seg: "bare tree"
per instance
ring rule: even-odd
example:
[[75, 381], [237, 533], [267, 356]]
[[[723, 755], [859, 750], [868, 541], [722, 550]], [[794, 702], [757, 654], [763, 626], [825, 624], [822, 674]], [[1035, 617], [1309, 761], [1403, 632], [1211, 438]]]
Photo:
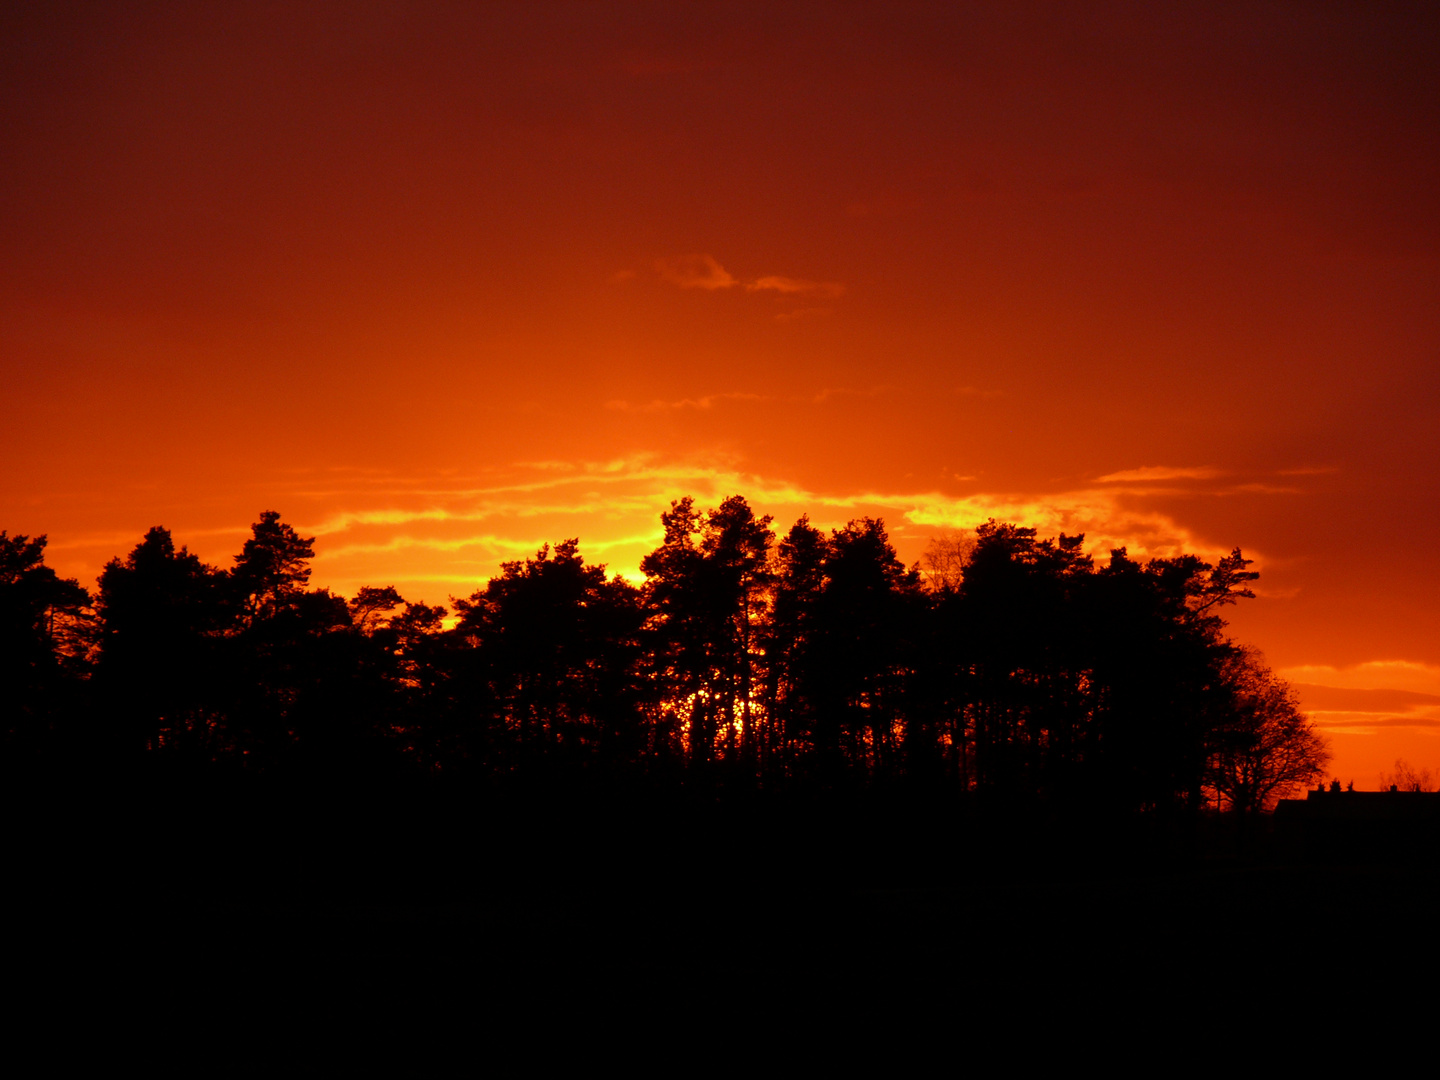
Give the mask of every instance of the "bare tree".
[[952, 592], [958, 590], [963, 580], [964, 570], [976, 545], [975, 539], [967, 534], [946, 532], [931, 538], [922, 558], [925, 575], [932, 591], [939, 592]]
[[1224, 663], [1221, 682], [1225, 700], [1222, 716], [1214, 731], [1207, 770], [1208, 785], [1216, 803], [1243, 814], [1270, 811], [1279, 799], [1322, 779], [1331, 756], [1325, 739], [1301, 711], [1289, 685], [1272, 672], [1257, 652], [1238, 648]]
[[1388, 790], [1434, 792], [1437, 786], [1437, 776], [1432, 770], [1422, 767], [1416, 768], [1403, 759], [1396, 759], [1393, 772], [1380, 772], [1379, 777], [1379, 786], [1382, 791]]

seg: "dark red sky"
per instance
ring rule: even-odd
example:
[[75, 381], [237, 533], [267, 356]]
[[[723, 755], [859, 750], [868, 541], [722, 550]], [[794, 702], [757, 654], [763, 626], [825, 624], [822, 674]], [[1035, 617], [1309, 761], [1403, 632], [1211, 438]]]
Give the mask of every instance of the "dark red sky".
[[503, 560], [575, 534], [591, 558], [633, 574], [671, 497], [744, 494], [785, 524], [805, 510], [825, 525], [882, 513], [907, 560], [941, 527], [968, 528], [994, 514], [1151, 554], [1244, 548], [1262, 571], [1262, 596], [1235, 613], [1233, 629], [1293, 679], [1335, 739], [1338, 771], [1365, 786], [1397, 757], [1440, 766], [1440, 560], [1433, 558], [1440, 466], [1440, 19], [1427, 4], [461, 4], [9, 5], [0, 16], [0, 450], [0, 529], [50, 535], [49, 562], [86, 582], [156, 523], [213, 562], [226, 563], [261, 509], [275, 508], [317, 541], [317, 585], [396, 584], [413, 600], [467, 594]]

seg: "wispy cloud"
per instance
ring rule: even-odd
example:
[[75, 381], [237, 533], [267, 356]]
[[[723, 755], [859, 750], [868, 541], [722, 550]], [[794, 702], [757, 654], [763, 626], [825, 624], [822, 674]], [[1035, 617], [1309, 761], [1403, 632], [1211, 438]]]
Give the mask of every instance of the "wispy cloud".
[[811, 398], [812, 402], [818, 404], [823, 403], [833, 398], [846, 397], [872, 398], [894, 390], [894, 386], [890, 384], [882, 384], [863, 389], [842, 387], [829, 387], [821, 389]]
[[730, 401], [757, 401], [766, 400], [765, 395], [743, 392], [731, 392], [707, 395], [697, 398], [687, 398], [669, 401], [656, 399], [646, 403], [632, 403], [618, 399], [607, 401], [605, 407], [612, 410], [638, 412], [655, 412], [686, 409], [707, 410], [713, 407], [717, 402]]
[[1440, 695], [1393, 688], [1347, 688], [1301, 683], [1292, 684], [1296, 692], [1303, 695], [1308, 705], [1318, 709], [1375, 713], [1413, 713], [1440, 707]]
[[658, 259], [655, 264], [661, 278], [684, 289], [720, 290], [739, 287], [748, 292], [772, 292], [783, 295], [816, 297], [822, 299], [834, 299], [844, 294], [846, 286], [837, 282], [816, 281], [779, 275], [768, 275], [747, 281], [737, 278], [724, 268], [712, 255], [698, 253]]
[[[390, 478], [385, 484], [359, 483], [348, 497], [373, 504], [329, 513], [301, 530], [323, 535], [365, 528], [386, 528], [423, 521], [440, 526], [501, 516], [532, 517], [555, 513], [658, 513], [671, 498], [690, 493], [701, 499], [740, 492], [754, 501], [800, 512], [831, 511], [838, 519], [851, 512], [880, 513], [895, 521], [936, 528], [971, 528], [991, 518], [1033, 525], [1044, 534], [1086, 532], [1089, 546], [1103, 554], [1106, 545], [1127, 545], [1135, 555], [1167, 555], [1182, 551], [1222, 553], [1231, 546], [1228, 540], [1210, 545], [1167, 514], [1144, 505], [1145, 489], [1097, 487], [1047, 492], [978, 492], [960, 496], [938, 491], [872, 490], [848, 492], [814, 490], [779, 479], [745, 471], [712, 455], [667, 461], [644, 455], [600, 461], [539, 461], [514, 464], [488, 484], [461, 477]], [[740, 392], [622, 407], [639, 410], [708, 408], [723, 400], [760, 400], [763, 396]], [[872, 396], [886, 391], [885, 385], [864, 389], [828, 388], [816, 395], [816, 401], [839, 395]], [[326, 500], [347, 497], [337, 484]], [[372, 505], [383, 498], [391, 505]], [[407, 505], [393, 503], [401, 495]]]
[[1374, 689], [1394, 689], [1427, 694], [1440, 694], [1440, 666], [1402, 659], [1386, 659], [1345, 666], [1315, 665], [1299, 665], [1281, 669], [1277, 672], [1291, 682], [1318, 685], [1334, 688], [1369, 690]]
[[720, 265], [718, 261], [708, 254], [694, 254], [656, 260], [656, 267], [662, 278], [682, 288], [712, 290], [731, 288], [741, 283]]
[[1384, 730], [1407, 729], [1429, 734], [1440, 734], [1440, 666], [1405, 660], [1381, 660], [1343, 667], [1320, 665], [1300, 665], [1279, 669], [1278, 674], [1290, 681], [1305, 711], [1322, 729], [1341, 734], [1374, 734]]
[[1225, 494], [1259, 494], [1266, 495], [1295, 494], [1300, 493], [1302, 489], [1292, 486], [1283, 486], [1254, 482], [1238, 484], [1222, 493]]
[[1165, 513], [1129, 505], [1118, 493], [1103, 489], [1034, 493], [979, 493], [962, 497], [943, 496], [917, 497], [905, 517], [918, 524], [951, 529], [970, 529], [990, 519], [1020, 523], [1037, 528], [1042, 535], [1085, 534], [1087, 549], [1103, 557], [1113, 548], [1125, 547], [1133, 558], [1166, 558], [1189, 552], [1216, 557], [1224, 545], [1211, 545]]
[[567, 472], [573, 472], [577, 467], [576, 463], [565, 461], [539, 460], [516, 463], [519, 468], [531, 468], [541, 470], [553, 470]]
[[347, 530], [356, 525], [396, 525], [419, 521], [441, 521], [450, 520], [452, 516], [447, 510], [435, 508], [418, 511], [389, 509], [341, 512], [310, 528], [318, 535], [326, 535]]
[[[1183, 485], [1168, 487], [1153, 486], [1116, 488], [1137, 496], [1193, 496], [1201, 494], [1217, 497], [1248, 495], [1274, 496], [1299, 494], [1304, 490], [1292, 484], [1285, 485], [1256, 480], [1218, 485]], [[1096, 483], [1111, 485], [1151, 485], [1164, 482], [1185, 481], [1205, 481], [1234, 475], [1211, 466], [1189, 467], [1146, 466], [1110, 473], [1097, 478]]]
[[[884, 518], [907, 560], [918, 558], [928, 537], [942, 530], [970, 530], [991, 518], [1033, 526], [1043, 535], [1085, 533], [1087, 549], [1103, 560], [1111, 547], [1126, 547], [1135, 558], [1166, 557], [1190, 551], [1212, 560], [1232, 548], [1235, 538], [1201, 536], [1160, 507], [1147, 485], [1094, 484], [1060, 491], [984, 490], [972, 476], [964, 481], [965, 494], [899, 482], [893, 487], [854, 490], [814, 488], [780, 476], [747, 470], [739, 457], [713, 452], [680, 458], [643, 454], [603, 460], [539, 460], [501, 465], [470, 473], [314, 472], [268, 486], [262, 504], [279, 508], [302, 535], [317, 537], [314, 582], [348, 595], [361, 586], [412, 580], [417, 588], [467, 596], [506, 561], [532, 556], [543, 544], [579, 536], [583, 555], [625, 576], [637, 577], [640, 559], [661, 540], [659, 514], [674, 500], [692, 494], [703, 508], [738, 493], [785, 528], [804, 513], [821, 528], [836, 528], [861, 515]], [[612, 407], [636, 412], [702, 410], [762, 400], [762, 395], [735, 392]], [[888, 386], [828, 387], [801, 401], [816, 402], [886, 393]], [[234, 551], [241, 528], [200, 547], [203, 558], [223, 561]], [[177, 544], [203, 539], [182, 529], [176, 531]]]
[[[1103, 554], [1111, 546], [1127, 546], [1135, 556], [1168, 556], [1184, 551], [1223, 553], [1227, 544], [1209, 545], [1162, 512], [1124, 505], [1129, 492], [1094, 489], [1037, 494], [988, 492], [957, 496], [941, 492], [866, 491], [858, 492], [819, 491], [726, 466], [698, 461], [665, 462], [639, 457], [558, 469], [553, 461], [527, 467], [530, 479], [490, 486], [458, 485], [448, 490], [434, 486], [414, 491], [426, 506], [349, 511], [329, 516], [311, 529], [321, 535], [366, 526], [394, 526], [416, 522], [455, 523], [501, 517], [525, 518], [550, 515], [658, 513], [671, 499], [690, 493], [701, 499], [742, 492], [756, 504], [843, 520], [868, 512], [921, 527], [967, 530], [991, 518], [1029, 524], [1045, 534], [1085, 532], [1091, 548]], [[661, 403], [669, 407], [700, 407], [681, 403]]]
[[760, 278], [743, 286], [748, 291], [772, 291], [784, 294], [797, 294], [836, 299], [846, 291], [842, 284], [833, 282], [819, 282], [773, 275]]
[[1309, 709], [1305, 713], [1322, 731], [1335, 734], [1370, 735], [1394, 729], [1410, 729], [1432, 734], [1440, 732], [1440, 715], [1433, 713], [1429, 715], [1404, 715], [1378, 714], [1354, 711], [1345, 712]]
[[[81, 551], [101, 549], [111, 553], [130, 550], [143, 539], [143, 533], [115, 531], [84, 534], [73, 538], [57, 541], [47, 539], [46, 553], [65, 551]], [[237, 537], [248, 534], [251, 529], [247, 526], [229, 526], [217, 528], [185, 528], [183, 535], [173, 535], [176, 546], [185, 546], [198, 538], [212, 539], [222, 537]]]
[[1179, 468], [1163, 466], [1147, 466], [1139, 468], [1116, 472], [1099, 477], [1097, 483], [1144, 482], [1183, 479], [1209, 479], [1222, 475], [1220, 470], [1210, 467], [1189, 467]]

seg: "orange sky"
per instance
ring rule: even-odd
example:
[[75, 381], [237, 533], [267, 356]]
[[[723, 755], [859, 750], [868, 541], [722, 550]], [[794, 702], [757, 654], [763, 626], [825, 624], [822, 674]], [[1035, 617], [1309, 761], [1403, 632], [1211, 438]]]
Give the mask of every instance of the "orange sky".
[[1154, 554], [1245, 548], [1262, 572], [1260, 597], [1235, 612], [1231, 628], [1292, 679], [1335, 743], [1337, 774], [1365, 788], [1398, 757], [1440, 768], [1440, 560], [1433, 558], [1440, 459], [1440, 19], [1417, 4], [1144, 4], [285, 4], [8, 5], [0, 16], [0, 450], [0, 529], [50, 535], [49, 563], [86, 583], [157, 523], [209, 560], [226, 566], [261, 509], [276, 509], [317, 543], [315, 585], [396, 584], [410, 600], [469, 594], [502, 561], [576, 534], [587, 557], [633, 575], [670, 498], [744, 494], [784, 525], [806, 510], [818, 524], [880, 513], [907, 561], [938, 528], [968, 528], [992, 515]]

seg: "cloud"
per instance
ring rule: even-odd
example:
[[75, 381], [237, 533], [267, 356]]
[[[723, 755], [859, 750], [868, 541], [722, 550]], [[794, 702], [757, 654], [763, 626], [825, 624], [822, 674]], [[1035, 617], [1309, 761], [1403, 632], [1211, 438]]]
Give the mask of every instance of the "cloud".
[[1301, 493], [1302, 489], [1291, 486], [1278, 486], [1255, 482], [1236, 485], [1225, 494], [1237, 493], [1273, 495], [1278, 494], [1296, 494]]
[[779, 276], [766, 276], [744, 285], [746, 291], [773, 291], [784, 294], [798, 294], [829, 298], [837, 298], [844, 294], [845, 288], [843, 284], [832, 282], [818, 282]]
[[[58, 552], [72, 551], [102, 550], [113, 553], [120, 549], [127, 553], [143, 540], [145, 533], [137, 531], [107, 531], [85, 534], [72, 539], [52, 540], [47, 537], [46, 550], [47, 558]], [[218, 528], [187, 528], [179, 532], [172, 530], [172, 538], [178, 547], [190, 545], [196, 537], [215, 538], [248, 535], [251, 530], [249, 525]]]
[[1374, 734], [1382, 730], [1405, 729], [1429, 732], [1440, 731], [1440, 666], [1402, 660], [1380, 660], [1340, 668], [1323, 665], [1301, 665], [1279, 669], [1277, 673], [1290, 682], [1306, 712], [1317, 725], [1330, 732], [1346, 734]]
[[[1036, 527], [1044, 535], [1085, 532], [1091, 549], [1103, 555], [1110, 546], [1127, 546], [1135, 557], [1168, 556], [1184, 551], [1222, 555], [1229, 544], [1208, 544], [1162, 512], [1134, 505], [1135, 491], [1102, 488], [1043, 493], [980, 492], [959, 496], [933, 491], [815, 491], [775, 478], [745, 472], [732, 464], [715, 462], [714, 455], [666, 462], [641, 455], [599, 462], [540, 461], [511, 465], [507, 482], [489, 484], [398, 481], [385, 490], [360, 488], [350, 493], [353, 500], [370, 501], [408, 493], [415, 505], [359, 507], [327, 515], [312, 531], [322, 534], [423, 522], [444, 526], [499, 516], [530, 517], [557, 514], [656, 514], [671, 499], [690, 493], [702, 500], [740, 492], [756, 503], [803, 512], [832, 511], [840, 521], [867, 512], [924, 528], [970, 529], [992, 518]], [[615, 402], [615, 407], [638, 410], [710, 408], [722, 400], [759, 400], [762, 396], [739, 392], [637, 405]], [[816, 400], [839, 394], [874, 395], [888, 388], [880, 386], [866, 390], [826, 389]]]
[[859, 389], [840, 387], [824, 388], [813, 396], [812, 402], [818, 404], [823, 403], [832, 398], [839, 397], [875, 397], [896, 389], [892, 384], [881, 384], [867, 389]]
[[[458, 522], [497, 516], [531, 517], [554, 514], [658, 512], [669, 500], [691, 493], [702, 499], [740, 492], [755, 503], [815, 514], [831, 511], [840, 522], [866, 512], [928, 528], [970, 529], [992, 518], [1034, 526], [1044, 535], [1085, 532], [1093, 550], [1103, 554], [1111, 546], [1127, 546], [1135, 557], [1165, 557], [1185, 551], [1223, 553], [1225, 545], [1208, 545], [1163, 513], [1121, 505], [1121, 492], [1103, 489], [1037, 494], [976, 493], [959, 497], [939, 492], [825, 492], [696, 460], [660, 464], [644, 456], [558, 469], [555, 461], [528, 465], [532, 480], [486, 487], [459, 486], [447, 493], [434, 488], [425, 489], [426, 506], [405, 510], [390, 508], [347, 512], [330, 517], [317, 532], [336, 531], [362, 525], [395, 525], [415, 521]], [[721, 398], [753, 398], [759, 395], [734, 394], [626, 408], [703, 408]], [[568, 495], [557, 499], [544, 498], [546, 492]], [[446, 509], [435, 502], [465, 503]]]
[[735, 400], [762, 401], [767, 399], [764, 395], [742, 392], [725, 393], [706, 395], [699, 398], [688, 398], [671, 401], [657, 400], [641, 404], [634, 404], [618, 399], [607, 401], [604, 406], [609, 410], [640, 412], [655, 412], [686, 409], [709, 410], [716, 402]]
[[845, 293], [845, 286], [837, 282], [822, 282], [777, 275], [766, 275], [750, 281], [742, 281], [730, 273], [712, 255], [697, 253], [656, 260], [656, 268], [663, 279], [684, 289], [701, 289], [710, 291], [740, 287], [747, 292], [772, 292], [789, 296], [808, 296], [825, 299], [836, 299]]
[[517, 463], [518, 467], [525, 468], [531, 468], [539, 470], [553, 470], [567, 472], [573, 472], [577, 467], [575, 462], [546, 460], [537, 460]]
[[408, 510], [385, 509], [362, 511], [344, 511], [302, 531], [308, 531], [318, 535], [326, 535], [348, 530], [357, 525], [396, 525], [425, 520], [438, 521], [448, 520], [452, 515], [444, 509], [433, 508], [418, 511]]
[[1042, 536], [1085, 534], [1087, 550], [1103, 558], [1113, 548], [1125, 547], [1132, 558], [1168, 558], [1189, 552], [1213, 559], [1224, 553], [1220, 546], [1210, 545], [1164, 513], [1123, 504], [1117, 491], [1097, 489], [1035, 494], [978, 493], [960, 498], [946, 495], [915, 496], [906, 517], [917, 524], [954, 529], [970, 529], [992, 518], [1036, 528]]
[[1347, 712], [1316, 710], [1306, 710], [1308, 716], [1319, 728], [1328, 733], [1358, 735], [1370, 735], [1389, 729], [1416, 729], [1427, 732], [1440, 730], [1440, 715], [1410, 715], [1400, 716], [1359, 712]]
[[[992, 518], [1037, 528], [1042, 536], [1085, 533], [1087, 550], [1103, 561], [1111, 547], [1125, 546], [1134, 558], [1168, 557], [1190, 551], [1212, 561], [1233, 547], [1232, 539], [1201, 537], [1161, 510], [1153, 509], [1144, 486], [1093, 486], [1069, 491], [971, 491], [965, 494], [911, 487], [903, 479], [889, 489], [817, 490], [781, 477], [746, 471], [739, 456], [714, 451], [674, 459], [648, 453], [603, 460], [536, 460], [494, 466], [472, 474], [358, 475], [314, 474], [295, 478], [265, 498], [282, 507], [304, 535], [317, 535], [315, 583], [348, 595], [361, 586], [410, 579], [444, 586], [450, 595], [469, 595], [506, 561], [531, 557], [543, 543], [578, 536], [586, 560], [607, 564], [609, 572], [637, 578], [640, 560], [661, 538], [659, 515], [672, 501], [691, 494], [703, 508], [736, 493], [747, 497], [759, 513], [774, 514], [779, 532], [804, 513], [820, 528], [831, 529], [863, 515], [884, 518], [906, 559], [917, 558], [927, 538], [940, 530], [969, 530]], [[728, 401], [761, 401], [761, 395], [737, 392], [636, 404], [617, 401], [611, 407], [635, 413], [716, 409]], [[819, 401], [840, 395], [871, 396], [888, 390], [884, 385], [867, 388], [826, 387]]]
[[[547, 546], [554, 547], [555, 537], [543, 538], [535, 536], [524, 538], [488, 533], [450, 538], [423, 537], [408, 535], [398, 535], [380, 543], [354, 544], [336, 548], [328, 553], [329, 558], [336, 559], [349, 555], [420, 549], [443, 552], [451, 552], [469, 548], [482, 548], [504, 559], [527, 558]], [[652, 544], [663, 534], [660, 529], [648, 533], [605, 540], [592, 540], [586, 544], [586, 550], [593, 553], [637, 543]], [[447, 580], [433, 575], [422, 575], [424, 580]]]
[[1440, 707], [1440, 694], [1436, 694], [1393, 688], [1353, 688], [1335, 687], [1316, 684], [1298, 683], [1291, 686], [1309, 707], [1322, 710], [1379, 713], [1407, 713]]
[[662, 278], [682, 288], [712, 290], [731, 288], [741, 283], [731, 275], [709, 254], [694, 254], [657, 260], [656, 267]]
[[1330, 688], [1368, 690], [1400, 690], [1426, 694], [1440, 694], [1440, 665], [1431, 665], [1409, 660], [1389, 659], [1369, 661], [1359, 664], [1340, 667], [1325, 665], [1299, 665], [1278, 669], [1277, 673], [1293, 684], [1321, 686]]
[[1220, 471], [1211, 467], [1176, 468], [1161, 466], [1148, 466], [1114, 473], [1099, 477], [1097, 482], [1107, 483], [1116, 482], [1139, 482], [1178, 479], [1209, 479], [1221, 475]]
[[[1146, 466], [1110, 473], [1097, 478], [1097, 483], [1116, 484], [1131, 484], [1183, 480], [1208, 480], [1229, 475], [1225, 471], [1209, 466], [1188, 467]], [[1204, 489], [1209, 494], [1216, 497], [1243, 495], [1290, 495], [1303, 493], [1303, 489], [1292, 485], [1282, 485], [1260, 481], [1249, 481]], [[1201, 489], [1182, 487], [1164, 488], [1130, 489], [1131, 495], [1194, 495]]]

